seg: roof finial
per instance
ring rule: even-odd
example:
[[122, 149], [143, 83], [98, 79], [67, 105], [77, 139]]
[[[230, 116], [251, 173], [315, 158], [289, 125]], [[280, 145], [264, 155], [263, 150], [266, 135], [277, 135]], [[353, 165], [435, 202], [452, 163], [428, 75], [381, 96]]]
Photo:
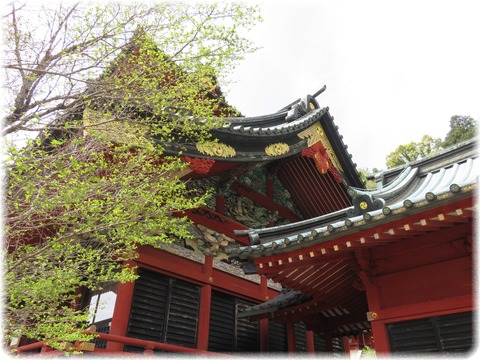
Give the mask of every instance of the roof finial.
[[313, 97], [314, 98], [315, 98], [326, 90], [326, 85], [325, 85], [311, 96]]

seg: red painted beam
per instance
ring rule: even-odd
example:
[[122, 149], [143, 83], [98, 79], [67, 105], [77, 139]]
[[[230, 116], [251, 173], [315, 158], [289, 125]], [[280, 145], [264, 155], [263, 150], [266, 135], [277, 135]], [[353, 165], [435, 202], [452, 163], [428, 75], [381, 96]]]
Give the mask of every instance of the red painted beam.
[[[335, 253], [338, 256], [345, 256], [345, 251], [349, 252], [356, 248], [366, 248], [395, 241], [402, 241], [403, 238], [399, 237], [395, 239], [385, 240], [375, 239], [375, 234], [379, 234], [388, 233], [392, 229], [404, 228], [405, 225], [423, 222], [425, 226], [418, 225], [419, 230], [423, 232], [427, 230], [427, 223], [432, 223], [429, 219], [437, 217], [439, 213], [448, 213], [473, 206], [473, 201], [472, 196], [450, 204], [445, 204], [433, 209], [392, 220], [383, 222], [375, 226], [375, 222], [372, 222], [372, 227], [367, 229], [358, 229], [353, 232], [345, 231], [345, 234], [339, 233], [336, 238], [334, 233], [331, 239], [324, 242], [319, 243], [303, 248], [279, 254], [253, 259], [259, 273], [273, 272], [277, 269], [281, 271], [278, 261], [290, 258], [294, 259], [312, 253], [322, 255], [322, 250], [326, 253], [322, 256], [332, 255], [331, 261], [335, 261]], [[436, 220], [435, 226], [439, 228], [449, 228], [451, 224]], [[269, 268], [259, 268], [260, 263], [267, 264], [271, 262], [273, 266]], [[356, 246], [346, 246], [348, 241]], [[339, 251], [334, 251], [336, 245]], [[364, 239], [363, 243], [359, 240]]]
[[[114, 312], [112, 317], [112, 321], [110, 329], [110, 334], [123, 336], [126, 335], [128, 326], [130, 312], [133, 296], [134, 286], [134, 282], [128, 282], [124, 283], [118, 283], [117, 296], [115, 303]], [[112, 351], [123, 351], [123, 345], [121, 344], [112, 342], [107, 344], [107, 350]], [[136, 266], [136, 262], [132, 262], [124, 264], [130, 267]]]
[[[333, 252], [329, 254], [323, 255], [317, 251], [313, 251], [312, 257], [308, 252], [300, 254], [302, 259], [300, 261], [300, 256], [287, 256], [290, 254], [282, 254], [284, 257], [274, 261], [270, 261], [272, 264], [271, 268], [268, 262], [264, 263], [264, 267], [259, 272], [263, 274], [273, 273], [277, 273], [280, 271], [289, 271], [295, 269], [304, 269], [313, 266], [321, 266], [328, 263], [354, 259], [353, 253], [337, 252]], [[279, 261], [283, 262], [280, 266]]]
[[97, 335], [96, 339], [110, 341], [119, 343], [123, 345], [130, 345], [142, 347], [147, 351], [152, 350], [162, 350], [171, 352], [182, 353], [189, 353], [219, 355], [219, 353], [210, 352], [198, 349], [185, 347], [164, 343], [155, 342], [122, 336], [108, 334], [95, 332], [93, 334]]
[[45, 342], [41, 341], [40, 341], [38, 342], [37, 342], [21, 346], [15, 349], [14, 350], [20, 353], [25, 352], [26, 352], [42, 348], [42, 347], [46, 346]]
[[375, 319], [372, 323], [376, 321], [388, 322], [389, 323], [401, 321], [412, 320], [417, 318], [421, 318], [463, 312], [472, 311], [474, 307], [474, 298], [472, 294], [471, 296], [465, 296], [431, 301], [383, 309], [375, 311], [376, 315]]
[[287, 208], [277, 203], [272, 199], [237, 181], [232, 184], [231, 189], [238, 193], [240, 195], [248, 198], [256, 203], [261, 206], [269, 210], [278, 212], [278, 215], [293, 222], [299, 221], [298, 217], [292, 212]]
[[[247, 230], [248, 227], [225, 216], [217, 212], [212, 210], [205, 207], [200, 207], [200, 208], [192, 210], [187, 211], [184, 213], [189, 219], [195, 223], [203, 225], [211, 229], [224, 234], [231, 238], [235, 239], [239, 243], [245, 245], [250, 245], [249, 241], [247, 237], [240, 237], [234, 234], [234, 230]], [[184, 216], [179, 214], [175, 214], [178, 216]]]
[[[256, 300], [265, 301], [266, 296], [273, 299], [279, 292], [266, 287], [266, 282], [259, 284], [216, 269], [210, 270], [200, 263], [176, 255], [163, 250], [153, 248], [149, 246], [143, 246], [138, 249], [139, 257], [137, 260], [139, 266], [145, 267], [186, 281], [195, 282], [199, 284], [208, 284], [215, 288], [221, 289], [224, 291], [239, 295]], [[212, 259], [207, 256], [206, 259]]]

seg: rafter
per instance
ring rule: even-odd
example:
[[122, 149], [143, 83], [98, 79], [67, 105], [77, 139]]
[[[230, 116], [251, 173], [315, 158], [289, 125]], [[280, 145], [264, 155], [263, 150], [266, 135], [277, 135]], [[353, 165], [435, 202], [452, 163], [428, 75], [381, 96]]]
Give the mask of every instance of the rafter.
[[470, 222], [470, 218], [466, 217], [464, 217], [461, 215], [440, 214], [437, 216], [440, 222], [441, 221], [447, 223], [465, 223]]

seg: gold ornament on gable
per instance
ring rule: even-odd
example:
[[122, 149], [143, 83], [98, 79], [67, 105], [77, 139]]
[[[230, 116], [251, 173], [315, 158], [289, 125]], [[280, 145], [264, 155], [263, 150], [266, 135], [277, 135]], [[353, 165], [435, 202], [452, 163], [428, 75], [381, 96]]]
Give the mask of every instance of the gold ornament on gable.
[[269, 156], [273, 156], [271, 157], [282, 155], [288, 153], [290, 149], [288, 144], [284, 143], [273, 143], [275, 144], [271, 144], [265, 148], [265, 153]]
[[315, 123], [315, 124], [303, 131], [298, 133], [298, 137], [302, 139], [307, 139], [307, 146], [310, 147], [315, 144], [319, 141], [321, 141], [326, 150], [329, 157], [333, 164], [334, 168], [339, 169], [337, 170], [344, 171], [340, 164], [326, 135], [323, 129], [319, 123]]
[[302, 139], [306, 139], [308, 147], [312, 146], [313, 145], [319, 141], [322, 141], [323, 144], [325, 139], [326, 140], [328, 141], [324, 132], [320, 124], [317, 123], [303, 131], [298, 134], [298, 136]]
[[228, 145], [222, 143], [214, 142], [206, 142], [204, 143], [197, 143], [196, 146], [197, 149], [200, 153], [212, 156], [227, 158], [228, 157], [233, 157], [237, 154], [234, 148]]

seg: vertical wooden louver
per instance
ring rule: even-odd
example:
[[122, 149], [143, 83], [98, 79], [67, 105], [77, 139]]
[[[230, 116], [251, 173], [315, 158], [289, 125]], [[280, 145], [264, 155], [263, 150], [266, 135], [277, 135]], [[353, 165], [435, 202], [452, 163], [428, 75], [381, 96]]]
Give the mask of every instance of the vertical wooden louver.
[[235, 299], [231, 296], [214, 291], [212, 292], [210, 315], [210, 322], [209, 335], [208, 350], [216, 352], [230, 352], [234, 350], [235, 322]]
[[287, 333], [287, 329], [286, 324], [273, 321], [269, 319], [268, 324], [268, 352], [287, 352], [288, 350]]
[[[200, 286], [143, 269], [138, 270], [139, 277], [136, 281], [134, 291], [127, 335], [130, 337], [194, 348], [196, 344], [198, 323], [198, 306], [200, 298]], [[125, 351], [144, 351], [134, 347], [126, 346]]]
[[314, 351], [317, 352], [326, 352], [327, 348], [326, 346], [326, 342], [324, 338], [320, 336], [316, 333], [315, 332], [313, 337], [314, 341]]
[[166, 334], [165, 342], [171, 344], [188, 347], [195, 348], [197, 340], [198, 316], [200, 297], [200, 287], [190, 283], [176, 279], [170, 279], [171, 290], [169, 294], [167, 319]]
[[213, 290], [212, 294], [210, 318], [209, 341], [208, 350], [219, 352], [257, 352], [259, 349], [259, 335], [257, 322], [250, 322], [245, 318], [237, 318], [238, 312], [254, 304], [230, 295]]
[[471, 350], [473, 343], [472, 337], [473, 329], [471, 312], [465, 312], [461, 313], [444, 315], [394, 323], [387, 325], [388, 330], [391, 353], [418, 353], [441, 352], [447, 353], [464, 352]]
[[[236, 347], [237, 352], [257, 352], [260, 350], [259, 329], [258, 322], [254, 321], [250, 322], [247, 318], [237, 318]], [[253, 303], [245, 301], [241, 299], [237, 299], [237, 303], [236, 305], [237, 309], [236, 314], [248, 307], [254, 305]]]
[[306, 327], [304, 323], [302, 322], [297, 322], [299, 323], [295, 323], [294, 327], [295, 339], [295, 352], [300, 353], [302, 353], [307, 352], [306, 337]]

